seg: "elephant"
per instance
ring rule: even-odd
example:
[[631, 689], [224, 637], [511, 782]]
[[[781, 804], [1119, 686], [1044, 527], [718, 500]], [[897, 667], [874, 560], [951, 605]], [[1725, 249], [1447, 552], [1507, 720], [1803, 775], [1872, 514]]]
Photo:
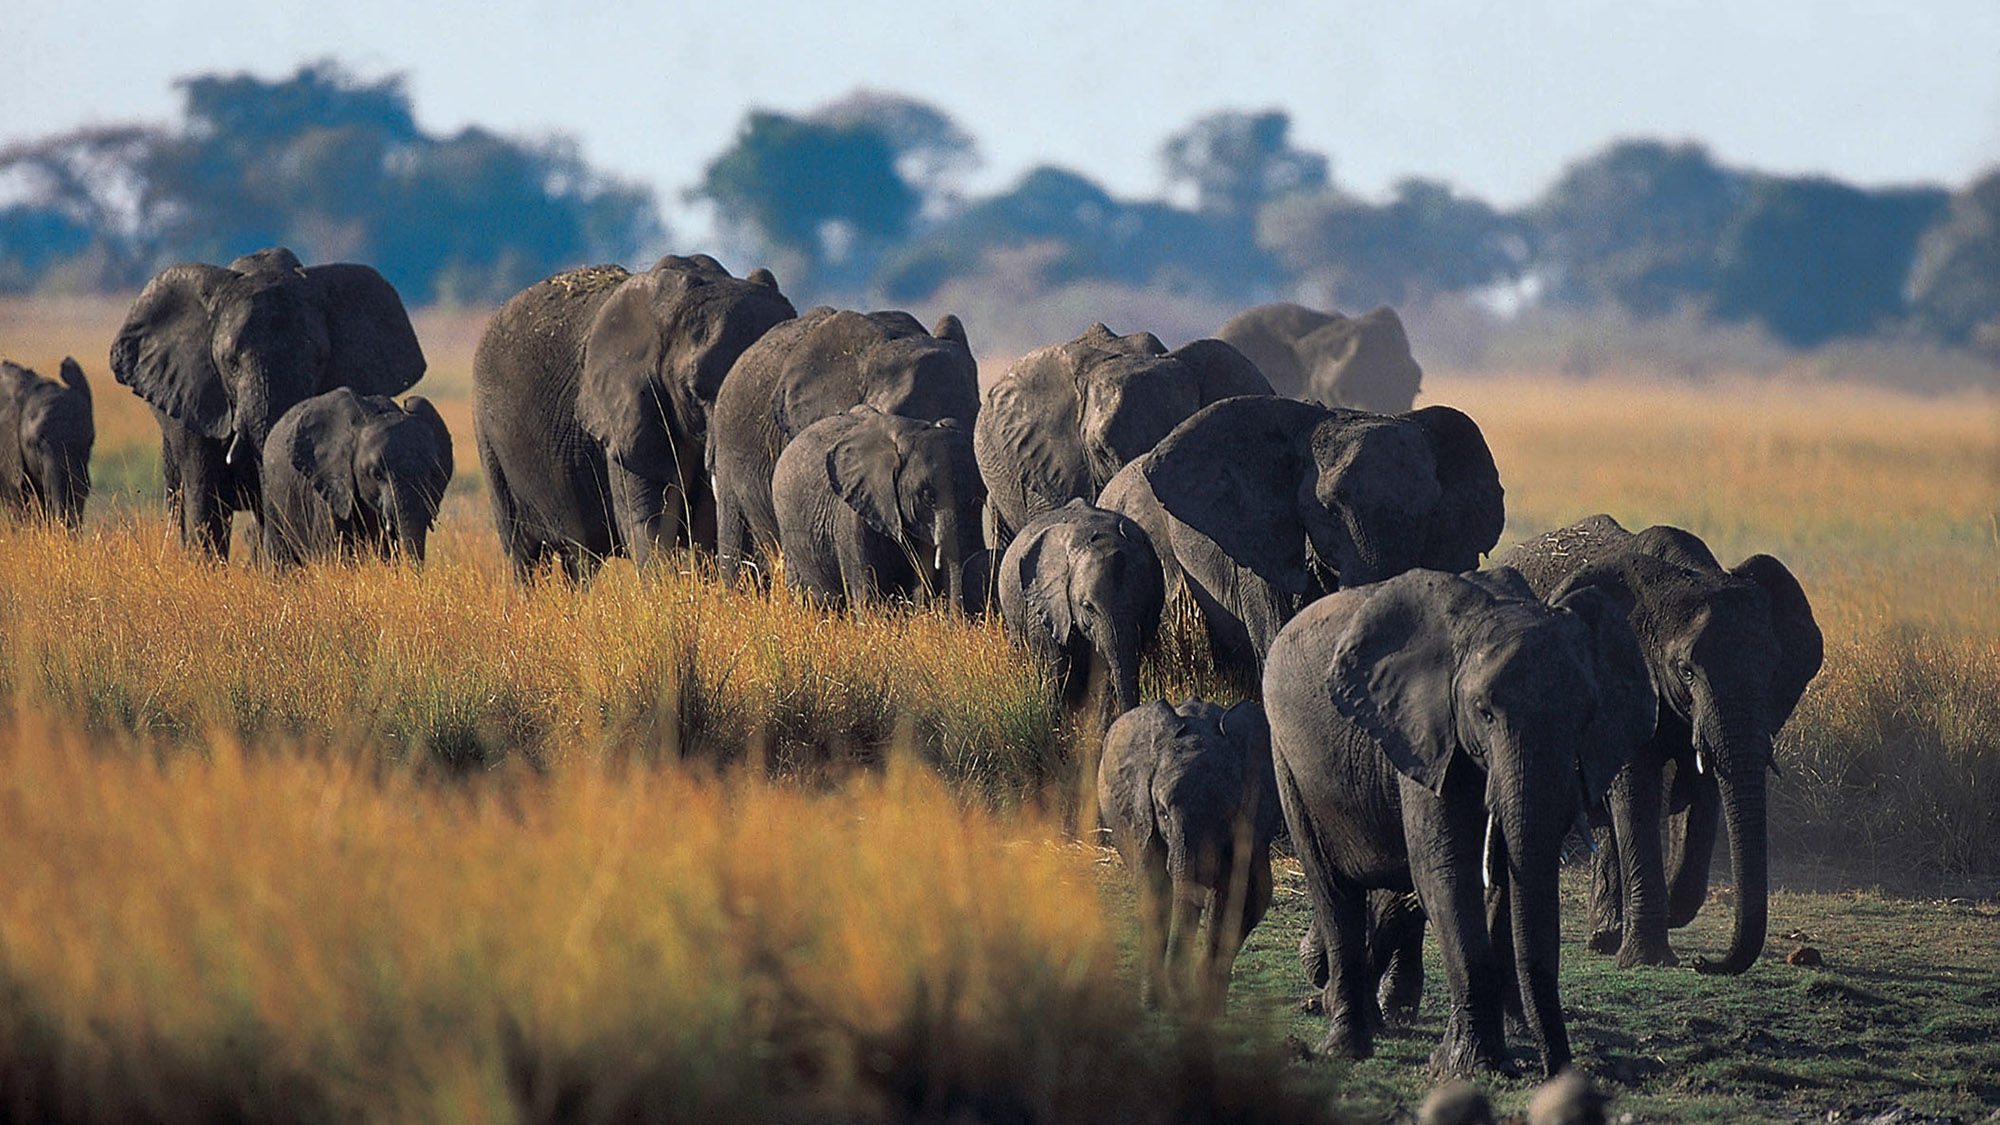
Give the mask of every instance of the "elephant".
[[1093, 502], [1118, 468], [1154, 447], [1167, 433], [1201, 407], [1229, 396], [1273, 394], [1270, 385], [1243, 354], [1218, 340], [1198, 340], [1171, 351], [1149, 332], [1117, 337], [1100, 322], [1069, 343], [1040, 348], [1018, 361], [986, 394], [973, 435], [988, 493], [987, 545], [1000, 552], [1028, 519], [1078, 498]]
[[[1218, 1011], [1225, 998], [1236, 953], [1268, 909], [1273, 895], [1269, 847], [1281, 824], [1271, 762], [1270, 730], [1260, 705], [1245, 701], [1227, 709], [1191, 698], [1177, 708], [1161, 700], [1125, 712], [1107, 730], [1097, 772], [1099, 818], [1139, 886], [1145, 925], [1140, 962], [1142, 1000], [1185, 1000], [1196, 1013]], [[1191, 962], [1188, 953], [1204, 914], [1207, 924], [1206, 939]]]
[[1433, 406], [1401, 415], [1375, 415], [1275, 397], [1240, 397], [1209, 405], [1181, 424], [1155, 448], [1118, 471], [1098, 503], [1128, 516], [1146, 530], [1161, 558], [1167, 589], [1185, 588], [1204, 618], [1216, 662], [1247, 691], [1255, 690], [1272, 637], [1302, 605], [1335, 587], [1367, 584], [1418, 566], [1454, 572], [1470, 569], [1497, 544], [1504, 522], [1504, 494], [1490, 451], [1475, 421], [1451, 407]]
[[1330, 1024], [1320, 1050], [1366, 1058], [1380, 1023], [1366, 945], [1370, 890], [1414, 891], [1438, 936], [1450, 993], [1450, 1016], [1431, 1065], [1447, 1075], [1505, 1066], [1502, 1017], [1512, 977], [1546, 1074], [1552, 1077], [1572, 1061], [1558, 993], [1560, 845], [1584, 806], [1600, 798], [1637, 743], [1652, 732], [1657, 708], [1640, 647], [1616, 595], [1587, 588], [1546, 603], [1511, 570], [1452, 574], [1419, 568], [1377, 583], [1338, 591], [1306, 607], [1274, 640], [1263, 683], [1280, 806], [1315, 909], [1313, 925], [1331, 963], [1323, 1000]]
[[[1773, 741], [1823, 662], [1823, 638], [1804, 590], [1780, 560], [1759, 553], [1726, 571], [1698, 536], [1667, 525], [1632, 533], [1601, 513], [1515, 546], [1501, 557], [1547, 595], [1590, 586], [1621, 591], [1634, 602], [1631, 620], [1644, 648], [1660, 711], [1659, 727], [1613, 784], [1606, 806], [1594, 819], [1592, 949], [1617, 953], [1619, 965], [1676, 964], [1666, 931], [1690, 922], [1706, 898], [1718, 818], [1724, 822], [1730, 842], [1736, 899], [1730, 950], [1719, 963], [1696, 961], [1695, 968], [1710, 973], [1741, 974], [1758, 958], [1766, 937], [1768, 894], [1766, 771], [1773, 768]], [[1671, 811], [1671, 854], [1662, 856], [1663, 799]]]
[[724, 585], [734, 588], [739, 569], [777, 543], [779, 534], [771, 491], [776, 464], [787, 443], [813, 423], [864, 403], [886, 412], [929, 421], [955, 419], [970, 433], [980, 407], [976, 367], [961, 321], [947, 313], [931, 333], [909, 314], [895, 310], [864, 313], [821, 306], [772, 330], [743, 353], [724, 380], [716, 398], [707, 456], [717, 508], [717, 568]]
[[864, 604], [887, 594], [928, 601], [932, 594], [945, 594], [954, 608], [971, 611], [981, 605], [978, 567], [968, 583], [967, 557], [981, 551], [976, 530], [985, 498], [967, 431], [953, 418], [935, 422], [895, 415], [865, 403], [808, 426], [786, 446], [775, 467], [771, 489], [788, 587], [825, 605]]
[[1385, 305], [1355, 319], [1336, 313], [1322, 313], [1289, 302], [1254, 306], [1225, 323], [1216, 334], [1254, 362], [1281, 395], [1316, 399], [1324, 404], [1390, 414], [1410, 411], [1421, 386], [1422, 370], [1414, 358], [1403, 324], [1395, 311]]
[[737, 359], [768, 331], [796, 315], [772, 274], [761, 268], [737, 279], [710, 255], [661, 257], [649, 270], [634, 274], [616, 265], [579, 268], [542, 280], [509, 299], [490, 321], [477, 346], [473, 368], [475, 437], [498, 532], [517, 577], [526, 580], [550, 557], [575, 581], [592, 574], [604, 559], [623, 554], [645, 568], [659, 552], [682, 542], [713, 549], [713, 510], [704, 463], [709, 420], [721, 383]]
[[427, 365], [408, 315], [394, 286], [368, 265], [341, 263], [304, 267], [290, 250], [277, 246], [238, 258], [227, 266], [180, 263], [151, 279], [128, 312], [110, 350], [113, 375], [148, 403], [162, 432], [163, 477], [184, 544], [192, 551], [227, 560], [232, 513], [244, 510], [261, 519], [260, 469], [263, 443], [276, 420], [294, 404], [342, 385], [363, 394], [400, 394], [420, 379]]
[[343, 387], [308, 399], [285, 412], [271, 430], [264, 447], [262, 474], [265, 502], [263, 557], [280, 572], [316, 559], [366, 551], [386, 560], [401, 556], [421, 563], [429, 534], [453, 471], [451, 434], [433, 405], [421, 395], [411, 395], [400, 405], [386, 396], [363, 396]]
[[1001, 557], [997, 594], [1005, 630], [1039, 663], [1053, 671], [1066, 705], [1081, 709], [1095, 684], [1103, 720], [1138, 707], [1140, 655], [1152, 645], [1164, 607], [1165, 591], [1159, 559], [1144, 531], [1129, 518], [1074, 498], [1066, 504], [1029, 520]]
[[92, 399], [87, 378], [75, 358], [65, 357], [60, 366], [60, 382], [45, 379], [34, 371], [11, 362], [0, 362], [0, 503], [20, 514], [58, 520], [73, 532], [80, 527], [91, 485], [89, 463], [95, 436]]

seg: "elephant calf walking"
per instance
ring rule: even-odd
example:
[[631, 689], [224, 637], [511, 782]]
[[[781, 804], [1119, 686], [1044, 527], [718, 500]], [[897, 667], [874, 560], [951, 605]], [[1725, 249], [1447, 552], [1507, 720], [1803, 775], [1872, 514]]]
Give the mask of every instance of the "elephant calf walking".
[[72, 530], [79, 528], [90, 489], [89, 460], [95, 437], [91, 390], [79, 364], [72, 358], [65, 358], [60, 368], [61, 382], [49, 381], [33, 371], [10, 362], [0, 362], [0, 503], [20, 514], [59, 520]]
[[316, 559], [366, 551], [385, 559], [400, 555], [421, 562], [428, 535], [453, 472], [451, 434], [433, 406], [422, 396], [410, 395], [402, 406], [386, 396], [361, 396], [346, 387], [302, 401], [280, 417], [264, 446], [262, 472], [264, 491], [263, 553], [271, 565], [282, 571]]
[[[1221, 1008], [1236, 953], [1268, 908], [1273, 894], [1269, 848], [1280, 824], [1268, 729], [1261, 706], [1247, 701], [1225, 711], [1212, 703], [1191, 699], [1176, 708], [1161, 700], [1124, 713], [1108, 730], [1098, 772], [1098, 814], [1139, 885], [1146, 922], [1141, 985], [1143, 999], [1184, 999], [1202, 1012]], [[1206, 940], [1190, 963], [1190, 946], [1204, 914], [1207, 924]]]

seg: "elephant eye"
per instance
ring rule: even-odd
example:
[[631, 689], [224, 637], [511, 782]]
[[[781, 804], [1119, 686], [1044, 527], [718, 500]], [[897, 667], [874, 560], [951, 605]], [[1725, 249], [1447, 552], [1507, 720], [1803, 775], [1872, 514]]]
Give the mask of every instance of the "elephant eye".
[[1684, 660], [1678, 664], [1678, 674], [1683, 682], [1690, 685], [1694, 682], [1695, 676], [1695, 671], [1691, 663]]
[[1476, 716], [1482, 723], [1490, 725], [1494, 722], [1494, 716], [1487, 702], [1483, 700], [1475, 703], [1474, 709]]

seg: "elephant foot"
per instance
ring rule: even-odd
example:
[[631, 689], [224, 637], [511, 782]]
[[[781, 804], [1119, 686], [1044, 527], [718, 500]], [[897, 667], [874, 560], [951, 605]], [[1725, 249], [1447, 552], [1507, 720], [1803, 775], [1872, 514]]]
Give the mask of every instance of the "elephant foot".
[[1497, 1049], [1480, 1047], [1472, 1037], [1447, 1034], [1430, 1056], [1429, 1069], [1436, 1079], [1469, 1078], [1482, 1074], [1496, 1074], [1508, 1077], [1519, 1077], [1519, 1070]]
[[1622, 930], [1613, 928], [1593, 931], [1586, 940], [1586, 948], [1591, 952], [1608, 955], [1619, 952], [1623, 939]]
[[1382, 977], [1377, 996], [1379, 1007], [1386, 1023], [1407, 1023], [1416, 1017], [1422, 997], [1423, 979], [1421, 972], [1404, 968], [1398, 959]]
[[1329, 1029], [1315, 1050], [1322, 1055], [1335, 1055], [1355, 1060], [1366, 1059], [1373, 1055], [1373, 1033], [1363, 1022], [1336, 1019], [1330, 1023]]
[[1627, 939], [1618, 950], [1617, 963], [1620, 968], [1629, 968], [1642, 965], [1666, 967], [1678, 966], [1679, 960], [1665, 940]]

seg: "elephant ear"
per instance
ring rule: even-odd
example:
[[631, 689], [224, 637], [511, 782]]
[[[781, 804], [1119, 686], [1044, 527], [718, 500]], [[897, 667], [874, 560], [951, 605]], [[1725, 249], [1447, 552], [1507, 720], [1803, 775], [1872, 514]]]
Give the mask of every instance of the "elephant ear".
[[[586, 335], [576, 405], [578, 421], [589, 435], [604, 445], [607, 454], [621, 465], [674, 463], [668, 437], [669, 404], [661, 381], [667, 344], [655, 308], [663, 283], [662, 270], [627, 276], [601, 304]], [[671, 271], [672, 280], [684, 278], [682, 271]]]
[[1224, 400], [1199, 410], [1137, 463], [1164, 511], [1216, 545], [1229, 559], [1281, 592], [1300, 597], [1309, 591], [1305, 529], [1300, 512], [1299, 488], [1306, 469], [1302, 446], [1315, 427], [1330, 416], [1323, 407], [1282, 398], [1244, 397]]
[[449, 429], [435, 407], [426, 397], [419, 395], [410, 395], [403, 401], [402, 408], [405, 413], [423, 425], [431, 436], [435, 461], [441, 472], [441, 480], [448, 483], [454, 472], [452, 441]]
[[966, 331], [960, 318], [953, 314], [947, 313], [940, 318], [931, 332], [932, 336], [938, 339], [953, 341], [969, 350], [970, 346]]
[[1031, 530], [1026, 547], [1019, 552], [1018, 572], [1008, 577], [1022, 592], [1022, 599], [1031, 619], [1039, 623], [1058, 646], [1066, 644], [1074, 627], [1069, 591], [1070, 565], [1068, 536], [1064, 531], [1067, 525], [1059, 521], [1051, 521]]
[[39, 381], [38, 375], [12, 362], [0, 361], [0, 496], [12, 500], [18, 497], [21, 485], [23, 458], [20, 439], [21, 422], [26, 396], [31, 393], [33, 383]]
[[1430, 406], [1401, 415], [1422, 428], [1431, 439], [1437, 463], [1438, 480], [1443, 493], [1429, 529], [1420, 560], [1423, 566], [1455, 573], [1478, 567], [1480, 558], [1496, 547], [1505, 525], [1504, 493], [1494, 459], [1477, 423], [1460, 411], [1447, 406]]
[[1802, 586], [1783, 563], [1770, 555], [1758, 554], [1745, 559], [1730, 573], [1757, 583], [1768, 598], [1773, 629], [1780, 646], [1781, 658], [1772, 680], [1773, 713], [1770, 729], [1774, 734], [1791, 715], [1808, 684], [1819, 672], [1824, 658], [1823, 636]]
[[1200, 392], [1200, 400], [1203, 406], [1225, 398], [1249, 395], [1271, 396], [1276, 393], [1260, 369], [1242, 351], [1220, 339], [1205, 338], [1192, 341], [1166, 354], [1185, 365], [1196, 374]]
[[426, 371], [426, 361], [405, 308], [394, 286], [371, 267], [350, 263], [336, 263], [305, 268], [305, 277], [316, 288], [327, 331], [329, 351], [319, 388], [351, 387], [361, 394], [398, 395], [414, 385]]
[[1653, 734], [1658, 718], [1658, 699], [1643, 650], [1629, 620], [1633, 600], [1619, 585], [1583, 585], [1552, 601], [1556, 608], [1570, 612], [1585, 626], [1598, 698], [1577, 764], [1586, 806], [1602, 800], [1615, 774], [1630, 760], [1637, 745]]
[[1484, 591], [1456, 576], [1430, 571], [1411, 571], [1382, 582], [1331, 595], [1354, 605], [1333, 647], [1329, 680], [1335, 711], [1377, 744], [1397, 770], [1434, 793], [1440, 793], [1456, 743], [1454, 688], [1458, 659], [1451, 626], [1452, 617], [1473, 612], [1492, 601]]
[[[1160, 749], [1171, 745], [1185, 729], [1186, 719], [1164, 700], [1154, 700], [1117, 717], [1107, 731], [1098, 774], [1100, 823], [1118, 833], [1130, 833], [1137, 829], [1142, 836], [1157, 833], [1153, 794], [1153, 776]], [[1136, 756], [1122, 752], [1129, 749], [1137, 752]]]
[[774, 290], [779, 290], [780, 286], [772, 271], [764, 267], [757, 267], [750, 271], [746, 278], [749, 282]]
[[353, 518], [355, 490], [354, 464], [361, 428], [368, 422], [368, 408], [352, 389], [343, 387], [300, 404], [290, 451], [291, 465], [330, 508], [339, 521]]
[[[782, 364], [773, 397], [772, 417], [786, 442], [816, 421], [844, 412], [864, 399], [862, 372], [872, 353], [892, 337], [877, 318], [848, 310], [828, 310], [806, 329]], [[897, 324], [897, 336], [923, 332], [922, 326], [900, 313], [908, 325]]]
[[1220, 727], [1223, 734], [1240, 748], [1244, 765], [1244, 802], [1252, 817], [1253, 845], [1262, 846], [1275, 837], [1282, 828], [1282, 810], [1277, 790], [1269, 724], [1262, 703], [1246, 700], [1233, 705], [1221, 716]]
[[989, 490], [1008, 491], [1007, 485], [1017, 485], [1029, 518], [1073, 498], [1092, 499], [1092, 479], [1079, 428], [1082, 403], [1074, 369], [1063, 345], [1041, 348], [1018, 361], [1005, 377], [992, 387], [975, 423], [975, 437]]
[[132, 306], [111, 347], [110, 362], [115, 379], [164, 414], [213, 440], [228, 437], [233, 427], [232, 404], [213, 357], [214, 318], [211, 301], [238, 275], [227, 269], [202, 263], [171, 266], [151, 280]]
[[828, 448], [825, 465], [831, 489], [877, 532], [898, 543], [904, 539], [897, 484], [902, 451], [888, 423], [888, 416], [871, 407], [855, 407], [848, 416], [850, 422]]

